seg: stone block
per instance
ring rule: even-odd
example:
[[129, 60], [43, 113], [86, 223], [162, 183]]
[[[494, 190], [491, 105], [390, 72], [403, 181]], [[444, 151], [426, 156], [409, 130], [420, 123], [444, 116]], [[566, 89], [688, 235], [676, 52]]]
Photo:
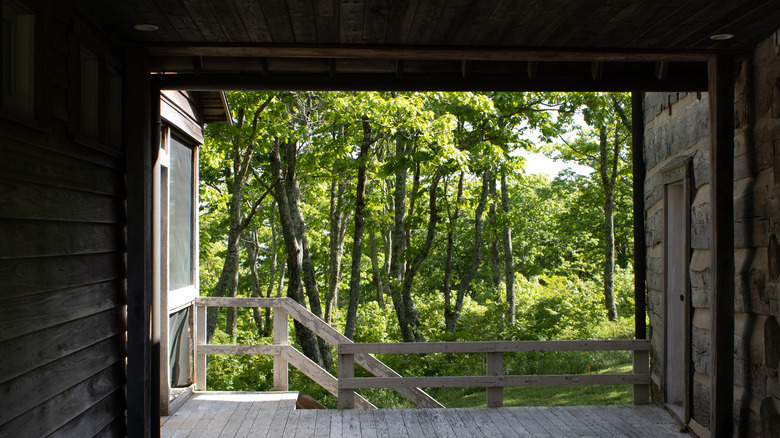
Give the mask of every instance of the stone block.
[[646, 228], [646, 245], [650, 247], [663, 242], [664, 224], [664, 213], [662, 209], [659, 209], [658, 211], [647, 219]]
[[700, 373], [710, 375], [711, 373], [711, 352], [710, 348], [711, 344], [711, 330], [693, 326], [691, 332], [691, 351], [694, 370]]
[[657, 172], [645, 179], [645, 206], [648, 208], [657, 202], [661, 201], [663, 198], [664, 185], [662, 176], [660, 172]]
[[703, 384], [701, 380], [695, 378], [693, 384], [693, 388], [691, 412], [692, 417], [700, 424], [708, 429], [710, 422], [710, 409], [711, 387]]
[[647, 262], [648, 273], [647, 274], [647, 281], [649, 289], [663, 290], [663, 259], [660, 257], [648, 257]]
[[691, 208], [691, 249], [708, 249], [710, 244], [711, 217], [711, 213], [709, 197], [709, 185], [697, 191], [696, 195]]
[[744, 250], [739, 252], [740, 258], [737, 262], [737, 275], [735, 279], [735, 312], [746, 312], [763, 315], [769, 315], [769, 303], [767, 293], [767, 275], [766, 268], [767, 264], [766, 255], [767, 251], [762, 250]]
[[710, 180], [710, 153], [708, 149], [701, 149], [695, 152], [693, 163], [693, 171], [694, 187], [698, 189], [705, 184], [709, 184]]

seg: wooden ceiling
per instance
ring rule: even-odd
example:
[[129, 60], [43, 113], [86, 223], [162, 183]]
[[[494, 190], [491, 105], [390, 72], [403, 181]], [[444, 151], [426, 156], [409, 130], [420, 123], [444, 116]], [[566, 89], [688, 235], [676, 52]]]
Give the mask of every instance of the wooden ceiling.
[[[676, 1], [624, 0], [155, 0], [73, 0], [84, 15], [125, 44], [150, 46], [154, 71], [261, 75], [265, 84], [277, 82], [284, 89], [294, 77], [319, 79], [331, 87], [340, 81], [353, 85], [355, 80], [393, 76], [394, 88], [430, 88], [433, 77], [483, 78], [484, 85], [521, 74], [529, 83], [522, 88], [547, 88], [543, 80], [576, 72], [583, 82], [620, 83], [620, 78], [644, 76], [655, 79], [655, 88], [701, 89], [691, 81], [706, 72], [701, 64], [711, 52], [745, 53], [780, 27], [780, 8], [775, 1], [700, 0]], [[154, 24], [160, 29], [146, 33], [132, 28], [135, 24]], [[726, 41], [712, 41], [711, 34], [732, 33], [736, 37]], [[439, 88], [452, 89], [463, 85], [443, 83]], [[624, 81], [618, 88], [634, 87], [633, 81]]]

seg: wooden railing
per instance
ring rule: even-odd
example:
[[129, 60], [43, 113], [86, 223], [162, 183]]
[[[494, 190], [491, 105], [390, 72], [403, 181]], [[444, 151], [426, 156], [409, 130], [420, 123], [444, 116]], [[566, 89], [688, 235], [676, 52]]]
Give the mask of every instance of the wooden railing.
[[[645, 404], [649, 403], [649, 358], [650, 340], [587, 340], [583, 341], [526, 341], [391, 343], [340, 344], [338, 351], [338, 409], [350, 409], [355, 407], [355, 389], [366, 388], [392, 388], [398, 390], [409, 387], [435, 388], [442, 387], [486, 387], [487, 407], [503, 407], [503, 387], [519, 386], [609, 385], [616, 384], [633, 384], [633, 404]], [[542, 375], [503, 375], [503, 353], [509, 352], [592, 351], [602, 351], [607, 350], [633, 350], [633, 373], [629, 374]], [[484, 353], [486, 357], [486, 376], [407, 377], [390, 379], [381, 377], [354, 377], [354, 367], [355, 357], [370, 354], [420, 354], [443, 353]]]
[[[337, 348], [353, 342], [319, 318], [291, 298], [230, 298], [198, 297], [193, 301], [196, 308], [196, 340], [195, 381], [197, 390], [206, 390], [206, 363], [208, 354], [266, 354], [273, 355], [273, 390], [284, 391], [288, 390], [288, 364], [294, 366], [332, 394], [338, 397], [339, 391], [339, 383], [335, 377], [289, 344], [288, 321], [289, 316], [311, 330], [329, 344]], [[273, 345], [215, 345], [206, 343], [206, 307], [273, 307]], [[357, 353], [352, 355], [352, 359], [375, 376], [386, 379], [401, 379], [400, 375], [370, 354], [366, 353]], [[395, 389], [417, 406], [423, 408], [440, 408], [444, 406], [419, 388], [407, 385]], [[352, 407], [375, 409], [375, 406], [352, 391]]]

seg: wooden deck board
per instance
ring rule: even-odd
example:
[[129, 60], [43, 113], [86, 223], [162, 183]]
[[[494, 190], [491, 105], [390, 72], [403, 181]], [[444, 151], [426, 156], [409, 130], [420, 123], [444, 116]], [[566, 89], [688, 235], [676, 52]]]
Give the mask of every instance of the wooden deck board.
[[541, 437], [562, 436], [585, 437], [642, 437], [652, 430], [658, 437], [688, 437], [680, 432], [672, 417], [663, 409], [654, 405], [637, 406], [512, 407], [494, 408], [420, 409], [356, 410], [295, 410], [294, 404], [296, 392], [247, 393], [223, 392], [196, 392], [173, 416], [165, 418], [160, 432], [163, 437], [298, 437], [331, 437], [388, 438], [417, 437]]

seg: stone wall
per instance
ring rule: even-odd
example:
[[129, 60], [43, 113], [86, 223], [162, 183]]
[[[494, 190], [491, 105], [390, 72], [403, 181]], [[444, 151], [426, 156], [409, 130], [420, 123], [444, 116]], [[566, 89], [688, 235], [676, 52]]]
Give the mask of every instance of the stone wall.
[[[735, 436], [780, 436], [780, 384], [778, 380], [780, 353], [780, 231], [780, 57], [777, 43], [779, 34], [758, 44], [752, 60], [743, 62], [738, 70], [735, 100], [734, 211], [735, 243], [735, 317], [734, 410]], [[654, 402], [663, 403], [663, 284], [664, 185], [679, 180], [680, 162], [687, 162], [692, 169], [690, 232], [691, 258], [689, 264], [691, 318], [692, 432], [702, 431], [709, 427], [711, 357], [710, 352], [711, 303], [709, 250], [711, 213], [710, 209], [708, 100], [706, 93], [647, 93], [644, 98], [646, 183], [645, 194], [648, 294], [648, 312], [650, 320], [652, 391]]]

